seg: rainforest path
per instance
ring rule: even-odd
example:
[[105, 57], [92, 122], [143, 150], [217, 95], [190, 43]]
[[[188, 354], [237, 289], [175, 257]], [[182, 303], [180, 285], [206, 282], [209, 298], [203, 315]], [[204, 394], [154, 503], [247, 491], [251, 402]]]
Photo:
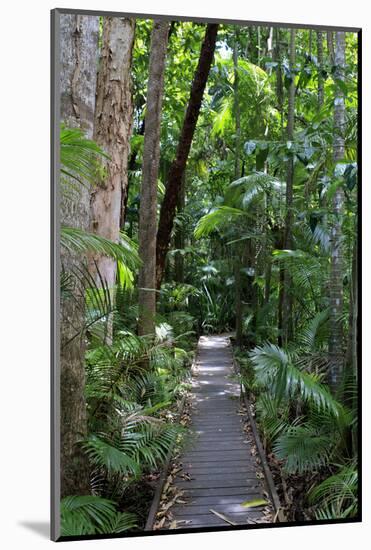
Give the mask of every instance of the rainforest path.
[[260, 499], [267, 501], [267, 492], [263, 472], [257, 460], [255, 445], [244, 429], [246, 413], [241, 412], [240, 393], [239, 383], [234, 376], [234, 362], [229, 338], [223, 335], [201, 336], [198, 345], [198, 354], [193, 380], [191, 397], [192, 403], [192, 419], [190, 427], [193, 442], [184, 449], [180, 457], [182, 469], [173, 482], [182, 492], [182, 504], [178, 503], [171, 509], [174, 528], [206, 527], [248, 524], [272, 521], [272, 515], [268, 510], [267, 505], [249, 508], [240, 505], [245, 502]]

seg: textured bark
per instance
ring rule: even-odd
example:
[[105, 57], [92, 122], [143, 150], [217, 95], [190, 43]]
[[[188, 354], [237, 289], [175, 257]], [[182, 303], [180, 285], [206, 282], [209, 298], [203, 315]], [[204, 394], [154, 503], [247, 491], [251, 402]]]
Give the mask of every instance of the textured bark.
[[176, 156], [169, 170], [165, 194], [161, 206], [159, 224], [157, 235], [156, 259], [157, 267], [156, 278], [157, 288], [160, 288], [168, 249], [170, 241], [176, 209], [177, 199], [181, 185], [182, 177], [185, 170], [188, 157], [201, 106], [202, 100], [214, 54], [218, 27], [216, 24], [208, 24], [206, 30], [205, 37], [202, 45], [198, 64], [193, 81], [189, 100], [177, 149]]
[[153, 334], [155, 327], [156, 299], [156, 228], [157, 206], [157, 184], [159, 164], [160, 146], [161, 115], [163, 96], [164, 78], [169, 27], [169, 23], [165, 21], [155, 21], [151, 39], [151, 50], [149, 64], [149, 73], [143, 155], [142, 179], [140, 195], [139, 226], [139, 253], [142, 263], [139, 274], [139, 308], [138, 331], [139, 335]]
[[[293, 320], [292, 316], [293, 302], [291, 291], [292, 287], [292, 278], [288, 269], [285, 269], [284, 280], [282, 303], [282, 337], [285, 344], [292, 338], [293, 328]], [[284, 249], [292, 249], [293, 243], [292, 231], [293, 221], [293, 192], [294, 170], [294, 163], [293, 156], [289, 158], [287, 167], [286, 188], [286, 215], [285, 224]], [[295, 96], [295, 83], [293, 78], [289, 88], [288, 99], [288, 111], [287, 134], [287, 139], [292, 142], [294, 133]], [[294, 68], [295, 60], [295, 30], [291, 28], [290, 35], [290, 69]]]
[[276, 85], [277, 105], [280, 116], [281, 133], [283, 136], [283, 79], [281, 63], [280, 37], [280, 29], [275, 27], [274, 32], [275, 43], [273, 51], [273, 58], [278, 64], [276, 74]]
[[[234, 171], [234, 178], [237, 180], [241, 175], [241, 161], [240, 157], [241, 139], [240, 105], [239, 98], [239, 85], [238, 62], [238, 29], [235, 30], [233, 55], [234, 73], [234, 105], [235, 127], [235, 148]], [[242, 295], [241, 266], [240, 245], [238, 242], [235, 246], [235, 263], [234, 267], [235, 281], [235, 321], [236, 343], [241, 348], [243, 335], [243, 312]]]
[[323, 105], [324, 101], [324, 89], [323, 66], [323, 37], [322, 32], [318, 31], [317, 34], [317, 49], [318, 71], [318, 105], [320, 109]]
[[353, 248], [352, 269], [352, 273], [350, 289], [349, 319], [348, 338], [347, 342], [346, 363], [347, 366], [356, 380], [358, 375], [357, 368], [358, 364], [357, 357], [357, 345], [358, 337], [357, 333], [358, 321], [358, 250], [357, 227], [357, 223], [355, 229], [357, 231]]
[[327, 31], [327, 44], [328, 54], [330, 61], [331, 65], [335, 66], [335, 54], [333, 36], [333, 32], [331, 31]]
[[[80, 440], [86, 437], [87, 431], [86, 407], [84, 397], [85, 377], [84, 354], [84, 289], [78, 281], [73, 278], [70, 296], [61, 299], [61, 378], [60, 382], [61, 392], [61, 496], [85, 494], [90, 492], [88, 461], [79, 444]], [[88, 138], [92, 138], [93, 132], [96, 81], [96, 68], [98, 41], [98, 30], [99, 22], [97, 17], [61, 14], [60, 18], [61, 52], [61, 119], [69, 126], [82, 128]], [[61, 225], [89, 229], [90, 191], [82, 185], [72, 193], [62, 193], [61, 204]], [[82, 259], [76, 256], [62, 253], [61, 261], [64, 270], [70, 272], [82, 265]], [[81, 337], [74, 337], [79, 332]]]
[[241, 117], [239, 95], [239, 85], [238, 62], [238, 31], [236, 28], [235, 34], [233, 54], [234, 74], [234, 104], [235, 126], [236, 133], [235, 144], [235, 156], [234, 173], [235, 179], [241, 178], [241, 160], [240, 156], [241, 144]]
[[[175, 255], [174, 278], [176, 282], [180, 283], [184, 283], [184, 255], [178, 252]], [[177, 227], [175, 232], [174, 239], [174, 244], [176, 249], [180, 250], [184, 249], [184, 230], [183, 225]], [[177, 213], [180, 214], [183, 212], [185, 205], [185, 172], [182, 179], [182, 183], [177, 203]]]
[[243, 320], [242, 303], [241, 264], [240, 259], [236, 254], [234, 267], [235, 289], [235, 312], [236, 318], [235, 322], [236, 342], [237, 346], [241, 347], [243, 334], [242, 331], [243, 327], [242, 322]]
[[[343, 370], [343, 332], [340, 317], [343, 312], [343, 274], [344, 264], [342, 248], [342, 221], [344, 202], [344, 191], [340, 184], [336, 190], [333, 200], [332, 207], [333, 219], [330, 232], [331, 254], [330, 281], [330, 308], [329, 369], [329, 383], [333, 391], [337, 390]], [[336, 94], [334, 109], [334, 161], [335, 165], [343, 160], [345, 152], [344, 134], [345, 126], [345, 104], [344, 95], [339, 87]], [[336, 68], [335, 77], [340, 80], [344, 80], [345, 54], [345, 32], [336, 32], [335, 55], [335, 64]]]
[[[103, 25], [102, 49], [97, 82], [97, 89], [95, 113], [94, 139], [110, 157], [105, 163], [106, 171], [105, 178], [94, 187], [91, 197], [91, 228], [93, 232], [115, 242], [119, 240], [121, 208], [125, 201], [128, 183], [128, 161], [133, 112], [131, 74], [132, 50], [134, 38], [134, 20], [126, 18], [112, 17], [105, 17]], [[96, 255], [94, 259], [101, 275], [109, 287], [113, 287], [116, 277], [116, 261], [103, 255]]]

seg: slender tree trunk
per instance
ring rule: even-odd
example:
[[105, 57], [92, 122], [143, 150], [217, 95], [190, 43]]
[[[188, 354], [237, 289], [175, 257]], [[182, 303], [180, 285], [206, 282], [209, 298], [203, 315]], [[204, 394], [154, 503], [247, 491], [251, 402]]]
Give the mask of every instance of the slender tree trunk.
[[[341, 316], [343, 312], [343, 275], [344, 263], [342, 249], [342, 222], [344, 199], [344, 189], [339, 184], [334, 195], [332, 204], [333, 218], [330, 234], [331, 252], [330, 283], [330, 308], [329, 369], [329, 382], [333, 392], [337, 390], [343, 370], [343, 334]], [[334, 109], [334, 161], [335, 165], [343, 160], [345, 152], [344, 134], [345, 128], [345, 102], [343, 93], [339, 87], [336, 94]], [[336, 32], [335, 64], [336, 68], [335, 78], [340, 80], [344, 80], [345, 54], [345, 32]]]
[[[60, 385], [61, 413], [60, 417], [61, 435], [61, 496], [86, 494], [90, 492], [89, 471], [88, 459], [78, 443], [87, 436], [87, 419], [84, 392], [85, 385], [84, 344], [84, 288], [77, 278], [72, 277], [70, 295], [61, 299], [61, 353], [60, 357], [61, 373]], [[89, 138], [93, 137], [94, 113], [96, 82], [96, 67], [98, 47], [98, 33], [99, 21], [97, 17], [61, 14], [60, 22], [61, 104], [61, 120], [71, 127], [81, 127]], [[67, 226], [88, 230], [90, 214], [90, 190], [83, 186], [75, 187], [74, 193], [62, 194], [61, 201], [61, 224]], [[63, 269], [70, 273], [85, 265], [79, 256], [63, 253], [61, 259]]]
[[[234, 104], [235, 126], [235, 143], [234, 176], [235, 180], [241, 177], [241, 161], [240, 157], [241, 141], [240, 105], [239, 100], [239, 85], [238, 62], [238, 31], [236, 27], [235, 31], [233, 55], [234, 71]], [[235, 272], [235, 310], [236, 318], [235, 322], [236, 340], [237, 346], [241, 347], [243, 334], [243, 318], [242, 295], [241, 266], [241, 247], [240, 243], [235, 243], [235, 264], [234, 268]]]
[[[285, 270], [282, 304], [283, 309], [282, 316], [282, 320], [283, 342], [286, 344], [292, 338], [293, 330], [293, 301], [291, 292], [292, 288], [292, 278], [288, 269]], [[288, 161], [287, 169], [286, 188], [286, 213], [285, 228], [284, 245], [285, 249], [292, 249], [293, 243], [292, 229], [293, 223], [293, 192], [294, 170], [294, 160], [292, 155]], [[295, 83], [293, 77], [290, 85], [288, 99], [288, 109], [287, 138], [292, 143], [294, 134], [295, 95]], [[290, 69], [292, 72], [295, 62], [295, 30], [291, 28], [290, 35]]]
[[318, 104], [320, 110], [323, 106], [324, 100], [324, 89], [323, 66], [323, 37], [322, 32], [318, 31], [317, 34], [317, 49], [318, 71]]
[[[91, 205], [91, 227], [93, 232], [115, 242], [119, 240], [121, 205], [125, 203], [128, 181], [128, 158], [130, 147], [133, 108], [132, 103], [131, 66], [134, 35], [134, 20], [126, 18], [114, 17], [104, 17], [102, 49], [97, 82], [97, 88], [94, 136], [95, 140], [110, 157], [105, 163], [106, 167], [106, 174], [103, 180], [92, 190]], [[114, 286], [116, 278], [116, 261], [103, 255], [97, 255], [94, 259], [100, 274], [110, 288]]]
[[277, 102], [278, 110], [280, 114], [281, 130], [282, 138], [283, 136], [283, 80], [281, 62], [280, 39], [280, 29], [275, 27], [274, 32], [275, 43], [273, 51], [273, 56], [274, 60], [278, 63], [276, 75], [276, 88]]
[[358, 314], [358, 250], [357, 227], [356, 223], [356, 235], [353, 247], [352, 269], [352, 273], [350, 291], [349, 320], [348, 336], [346, 358], [346, 364], [354, 377], [354, 379], [357, 379], [357, 336]]
[[267, 38], [267, 55], [270, 56], [272, 55], [273, 51], [273, 45], [274, 29], [275, 28], [271, 27], [269, 29], [269, 34]]
[[327, 41], [328, 57], [329, 55], [331, 65], [334, 66], [335, 64], [335, 54], [333, 38], [333, 32], [331, 31], [327, 31]]
[[235, 179], [241, 178], [241, 120], [241, 114], [239, 98], [239, 84], [238, 61], [238, 31], [236, 28], [235, 34], [233, 54], [234, 72], [234, 104], [235, 126], [236, 135], [235, 144], [235, 156], [234, 173]]
[[143, 155], [142, 178], [140, 195], [139, 226], [139, 253], [142, 263], [139, 274], [139, 308], [138, 331], [139, 335], [154, 334], [155, 326], [156, 300], [156, 228], [157, 206], [157, 183], [159, 166], [161, 118], [167, 45], [168, 41], [169, 22], [155, 20], [151, 40], [151, 50], [149, 64], [149, 73]]
[[[280, 120], [281, 138], [284, 139], [284, 100], [283, 77], [281, 64], [280, 29], [275, 27], [275, 35], [274, 60], [278, 63], [276, 77], [276, 85], [277, 105], [280, 116]], [[278, 332], [278, 345], [282, 346], [283, 324], [283, 303], [284, 281], [284, 268], [281, 264], [279, 271], [278, 286], [278, 310], [277, 314]], [[275, 241], [279, 241], [277, 248], [281, 248], [283, 245], [283, 239], [280, 230], [280, 234]]]
[[[184, 255], [178, 252], [175, 256], [175, 281], [179, 283], [184, 283]], [[184, 228], [182, 223], [180, 226], [178, 224], [174, 237], [174, 244], [176, 249], [180, 250], [184, 249]], [[177, 205], [177, 213], [180, 214], [183, 212], [185, 205], [185, 189], [186, 185], [185, 178], [185, 173], [184, 173], [182, 181], [181, 189], [179, 195]]]
[[208, 24], [206, 30], [205, 37], [202, 45], [198, 64], [193, 81], [189, 100], [175, 158], [169, 169], [165, 194], [161, 206], [157, 238], [156, 260], [157, 266], [156, 280], [157, 288], [160, 288], [175, 215], [176, 209], [177, 199], [181, 185], [182, 177], [185, 170], [201, 106], [202, 100], [208, 77], [214, 54], [218, 27], [216, 24]]
[[237, 255], [235, 258], [234, 272], [235, 284], [235, 310], [236, 318], [235, 322], [236, 342], [237, 346], [241, 347], [242, 343], [243, 318], [242, 303], [241, 265], [240, 259]]

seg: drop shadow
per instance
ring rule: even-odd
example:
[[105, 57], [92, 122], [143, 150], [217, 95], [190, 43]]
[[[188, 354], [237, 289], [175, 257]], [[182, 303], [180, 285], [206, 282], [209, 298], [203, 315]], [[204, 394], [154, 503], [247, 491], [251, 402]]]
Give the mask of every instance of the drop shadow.
[[30, 530], [44, 538], [50, 539], [50, 526], [49, 522], [31, 521], [22, 521], [17, 523], [19, 524], [19, 525], [29, 530]]

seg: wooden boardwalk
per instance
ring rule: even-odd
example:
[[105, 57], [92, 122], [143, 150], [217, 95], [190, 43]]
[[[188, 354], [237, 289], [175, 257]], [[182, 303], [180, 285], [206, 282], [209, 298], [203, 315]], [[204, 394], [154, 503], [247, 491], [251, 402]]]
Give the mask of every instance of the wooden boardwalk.
[[[196, 527], [227, 526], [229, 522], [239, 525], [267, 521], [263, 507], [249, 509], [240, 505], [244, 502], [262, 498], [267, 500], [264, 484], [264, 476], [252, 453], [252, 447], [243, 428], [244, 416], [240, 414], [239, 385], [233, 378], [233, 358], [228, 338], [221, 336], [202, 336], [199, 342], [197, 369], [194, 378], [192, 396], [193, 405], [191, 431], [194, 435], [193, 442], [184, 449], [181, 458], [182, 469], [175, 480], [175, 486], [183, 491], [182, 500], [184, 504], [177, 504], [171, 509], [175, 527], [183, 529]], [[222, 514], [223, 518], [216, 514]]]

